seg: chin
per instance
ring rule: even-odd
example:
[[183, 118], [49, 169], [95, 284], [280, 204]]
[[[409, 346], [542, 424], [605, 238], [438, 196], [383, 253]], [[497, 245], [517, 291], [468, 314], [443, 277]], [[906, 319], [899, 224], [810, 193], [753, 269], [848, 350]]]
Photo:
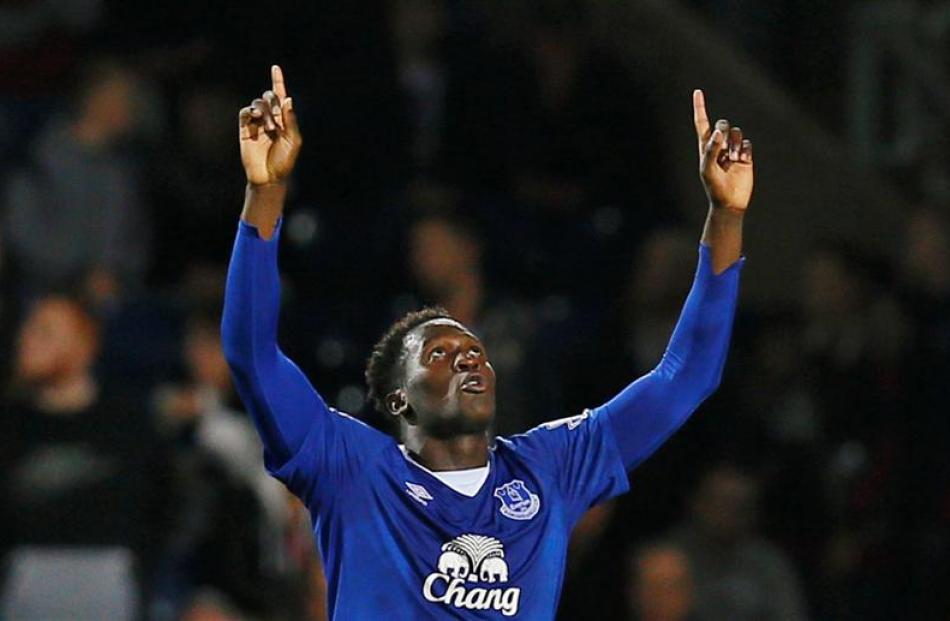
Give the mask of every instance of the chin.
[[485, 431], [489, 429], [494, 419], [495, 410], [494, 403], [489, 404], [491, 405], [486, 404], [485, 407], [472, 408], [470, 411], [462, 413], [461, 417], [466, 421], [468, 427], [476, 428], [480, 431]]
[[458, 411], [454, 416], [444, 419], [441, 428], [441, 435], [444, 437], [467, 434], [473, 434], [487, 432], [490, 428], [494, 418], [494, 408], [487, 409], [475, 408]]

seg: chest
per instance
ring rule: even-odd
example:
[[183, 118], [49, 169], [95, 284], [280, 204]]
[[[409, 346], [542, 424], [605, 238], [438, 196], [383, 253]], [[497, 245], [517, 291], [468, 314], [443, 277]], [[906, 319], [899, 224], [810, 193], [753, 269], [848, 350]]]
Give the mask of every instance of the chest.
[[508, 615], [524, 607], [529, 599], [541, 597], [547, 601], [542, 595], [558, 586], [569, 534], [556, 485], [542, 475], [493, 459], [489, 476], [473, 498], [454, 491], [433, 476], [401, 458], [369, 477], [339, 520], [323, 525], [328, 534], [323, 545], [339, 553], [329, 564], [357, 564], [365, 568], [367, 559], [375, 559], [372, 571], [379, 571], [391, 585], [395, 576], [422, 606], [446, 606], [459, 610], [483, 610]]

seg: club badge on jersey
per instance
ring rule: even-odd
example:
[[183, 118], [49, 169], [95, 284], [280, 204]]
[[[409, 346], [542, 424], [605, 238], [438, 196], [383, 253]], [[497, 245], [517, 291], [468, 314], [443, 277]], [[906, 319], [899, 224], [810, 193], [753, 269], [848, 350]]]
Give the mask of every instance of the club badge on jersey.
[[530, 491], [522, 480], [515, 479], [493, 490], [494, 496], [501, 501], [500, 511], [505, 517], [516, 520], [529, 520], [537, 514], [540, 508], [540, 499], [538, 495]]

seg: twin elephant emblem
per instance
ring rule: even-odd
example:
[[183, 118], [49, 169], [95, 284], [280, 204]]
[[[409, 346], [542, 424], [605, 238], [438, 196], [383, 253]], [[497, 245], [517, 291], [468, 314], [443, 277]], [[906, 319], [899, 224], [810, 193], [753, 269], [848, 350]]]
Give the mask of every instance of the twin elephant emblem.
[[480, 535], [464, 534], [444, 544], [438, 562], [438, 572], [454, 578], [458, 578], [471, 582], [495, 583], [508, 581], [508, 568], [502, 543], [494, 538]]

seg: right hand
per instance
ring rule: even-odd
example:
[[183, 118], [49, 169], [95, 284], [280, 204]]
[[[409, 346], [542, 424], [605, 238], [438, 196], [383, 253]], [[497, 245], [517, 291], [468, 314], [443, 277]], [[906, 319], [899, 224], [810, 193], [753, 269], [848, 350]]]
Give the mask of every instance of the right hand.
[[731, 126], [728, 120], [720, 119], [712, 128], [707, 113], [703, 91], [696, 89], [693, 94], [694, 122], [698, 140], [700, 176], [711, 205], [717, 208], [724, 208], [738, 215], [744, 214], [750, 202], [753, 186], [754, 171], [751, 140], [744, 138], [741, 128]]
[[239, 138], [241, 158], [249, 185], [282, 184], [292, 171], [302, 144], [302, 139], [297, 122], [292, 99], [288, 97], [281, 68], [274, 64], [271, 68], [272, 89], [264, 92], [261, 97], [253, 100], [250, 105], [239, 111]]

